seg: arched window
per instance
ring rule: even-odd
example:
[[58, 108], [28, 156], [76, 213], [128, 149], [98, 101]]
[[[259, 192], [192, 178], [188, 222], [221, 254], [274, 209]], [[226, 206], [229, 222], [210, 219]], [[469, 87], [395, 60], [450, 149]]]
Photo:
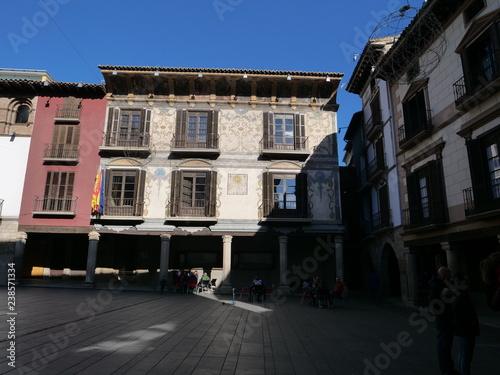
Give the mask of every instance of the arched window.
[[17, 109], [15, 123], [27, 123], [29, 119], [30, 108], [28, 105], [22, 104]]

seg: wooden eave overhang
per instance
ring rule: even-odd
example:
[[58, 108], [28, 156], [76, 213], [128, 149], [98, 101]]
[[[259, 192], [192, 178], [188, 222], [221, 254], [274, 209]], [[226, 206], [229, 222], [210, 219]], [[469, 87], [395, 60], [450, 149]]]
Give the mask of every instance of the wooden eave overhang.
[[61, 82], [28, 80], [18, 79], [0, 79], [0, 96], [4, 97], [8, 97], [17, 95], [28, 96], [59, 97], [71, 97], [69, 96], [85, 99], [99, 99], [105, 97], [106, 93], [104, 85], [100, 84], [74, 83]]
[[343, 73], [325, 72], [283, 71], [243, 69], [185, 68], [179, 67], [125, 66], [99, 65], [106, 82], [108, 97], [136, 97], [144, 96], [149, 99], [166, 98], [170, 100], [183, 99], [194, 100], [200, 97], [207, 97], [213, 102], [232, 100], [237, 102], [239, 97], [250, 98], [251, 101], [275, 102], [279, 105], [279, 98], [307, 98], [319, 106], [328, 105], [336, 105], [336, 95]]

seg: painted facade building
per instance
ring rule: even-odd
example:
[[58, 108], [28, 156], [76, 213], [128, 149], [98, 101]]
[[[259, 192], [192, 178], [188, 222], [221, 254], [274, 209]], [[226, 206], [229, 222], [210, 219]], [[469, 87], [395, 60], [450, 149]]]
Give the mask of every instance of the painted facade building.
[[273, 284], [287, 291], [299, 288], [300, 280], [319, 275], [333, 281], [336, 274], [343, 276], [340, 205], [336, 129], [336, 93], [342, 74], [328, 73], [252, 70], [111, 66], [99, 66], [106, 81], [107, 101], [107, 118], [104, 137], [100, 148], [102, 179], [101, 197], [92, 217], [95, 230], [95, 269], [132, 275], [148, 274], [153, 284], [169, 272], [195, 268], [209, 273], [223, 292], [249, 284], [257, 272], [268, 286]]

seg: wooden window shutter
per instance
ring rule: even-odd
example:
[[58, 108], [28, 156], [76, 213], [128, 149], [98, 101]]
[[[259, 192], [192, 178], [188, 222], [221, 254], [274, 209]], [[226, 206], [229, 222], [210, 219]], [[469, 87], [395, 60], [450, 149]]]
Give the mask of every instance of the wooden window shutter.
[[148, 134], [150, 131], [151, 117], [151, 113], [152, 113], [151, 109], [141, 109], [141, 128], [140, 130], [141, 134]]
[[186, 133], [187, 119], [187, 111], [184, 109], [179, 109], [181, 110], [177, 110], [176, 119], [176, 134], [184, 134]]
[[266, 217], [271, 216], [274, 204], [273, 185], [273, 174], [270, 172], [263, 172], [263, 201], [262, 205], [263, 209], [263, 216]]
[[405, 133], [405, 137], [402, 139], [406, 139], [410, 133], [411, 129], [411, 122], [410, 107], [411, 109], [409, 102], [404, 102], [403, 105], [403, 109], [404, 125], [403, 125]]
[[376, 141], [375, 146], [377, 161], [377, 168], [379, 171], [385, 169], [385, 162], [384, 149], [383, 138], [381, 138]]
[[273, 148], [274, 142], [274, 114], [271, 112], [264, 112], [263, 115], [263, 125], [264, 145], [264, 149], [268, 149]]
[[215, 217], [216, 213], [216, 190], [217, 176], [217, 172], [211, 171], [206, 174], [207, 181], [206, 179], [206, 195], [207, 203], [205, 207], [205, 215], [208, 217]]
[[113, 107], [109, 109], [108, 118], [108, 124], [107, 131], [110, 132], [114, 132], [118, 131], [118, 127], [120, 115], [120, 109], [115, 107]]
[[219, 111], [215, 110], [212, 110], [209, 115], [209, 119], [207, 132], [208, 132], [207, 146], [213, 148], [217, 148], [218, 146], [217, 140], [218, 138], [218, 121]]
[[420, 202], [418, 190], [418, 181], [416, 173], [409, 173], [407, 176], [407, 187], [409, 210], [409, 215], [410, 223], [416, 223], [419, 219]]
[[429, 205], [431, 213], [433, 213], [434, 218], [441, 222], [445, 220], [447, 216], [447, 206], [445, 193], [444, 186], [444, 180], [442, 168], [441, 160], [431, 160], [427, 165], [428, 167], [429, 185]]
[[136, 172], [136, 183], [137, 185], [135, 191], [136, 196], [135, 199], [135, 210], [134, 215], [139, 216], [143, 215], [144, 203], [145, 180], [146, 175], [146, 171], [144, 170], [140, 170]]
[[307, 184], [307, 173], [299, 173], [296, 177], [296, 196], [297, 202], [298, 216], [304, 218], [308, 217], [308, 207]]
[[297, 150], [301, 150], [305, 149], [305, 114], [295, 114], [294, 117], [294, 137], [295, 149]]
[[72, 145], [79, 145], [80, 134], [81, 132], [81, 127], [79, 126], [74, 126], [73, 128], [73, 132]]
[[52, 185], [52, 180], [53, 172], [49, 171], [47, 173], [45, 186], [44, 197], [48, 197], [52, 195], [51, 187]]
[[466, 142], [467, 152], [468, 153], [469, 165], [473, 187], [473, 189], [479, 189], [484, 190], [488, 184], [487, 174], [488, 174], [487, 168], [487, 164], [481, 140], [477, 139], [473, 139]]
[[179, 215], [180, 204], [181, 194], [181, 171], [177, 170], [172, 171], [171, 190], [170, 214], [170, 215], [174, 217]]

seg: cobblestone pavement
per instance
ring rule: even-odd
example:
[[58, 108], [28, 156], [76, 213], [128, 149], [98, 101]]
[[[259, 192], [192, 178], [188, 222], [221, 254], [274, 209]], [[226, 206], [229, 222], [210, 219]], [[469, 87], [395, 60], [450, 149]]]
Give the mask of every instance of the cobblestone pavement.
[[[1, 345], [0, 374], [163, 374], [336, 374], [340, 375], [439, 374], [435, 351], [435, 331], [425, 312], [387, 301], [375, 301], [353, 297], [336, 303], [332, 308], [314, 308], [305, 301], [301, 306], [299, 297], [280, 297], [260, 303], [237, 302], [232, 305], [228, 296], [207, 293], [195, 295], [123, 290], [118, 282], [103, 289], [70, 289], [21, 286], [16, 289], [14, 315], [8, 310], [7, 289], [3, 287], [0, 298], [2, 321], [0, 325], [0, 341]], [[500, 370], [500, 314], [490, 314], [478, 339], [472, 369], [475, 375], [498, 375]], [[454, 351], [459, 347], [455, 340]]]

